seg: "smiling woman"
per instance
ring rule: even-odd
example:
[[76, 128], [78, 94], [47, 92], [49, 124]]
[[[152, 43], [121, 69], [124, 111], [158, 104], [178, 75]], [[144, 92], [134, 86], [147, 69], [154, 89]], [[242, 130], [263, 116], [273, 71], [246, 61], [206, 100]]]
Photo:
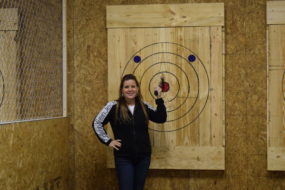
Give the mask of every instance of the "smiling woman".
[[[151, 106], [143, 101], [138, 81], [135, 76], [131, 74], [126, 74], [121, 81], [119, 91], [119, 98], [115, 101], [109, 102], [96, 117], [93, 122], [93, 128], [100, 141], [105, 144], [114, 149], [115, 161], [115, 165], [119, 180], [120, 190], [142, 190], [144, 186], [145, 180], [150, 163], [151, 151], [150, 139], [148, 131], [148, 120], [159, 123], [164, 123], [166, 120], [166, 110], [163, 99], [161, 97], [161, 90], [157, 89], [158, 95], [156, 101], [157, 109], [152, 108]], [[103, 125], [108, 124], [106, 123], [110, 122], [115, 139], [111, 139], [104, 130]]]
[[139, 90], [137, 84], [135, 80], [126, 80], [125, 82], [124, 80], [122, 91], [122, 95], [125, 99], [128, 105], [133, 105], [135, 102], [135, 98], [137, 95]]

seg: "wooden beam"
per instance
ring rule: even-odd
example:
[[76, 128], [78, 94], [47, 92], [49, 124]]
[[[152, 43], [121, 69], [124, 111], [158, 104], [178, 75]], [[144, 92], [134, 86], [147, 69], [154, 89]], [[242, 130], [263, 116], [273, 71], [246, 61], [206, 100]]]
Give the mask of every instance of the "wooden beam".
[[107, 6], [107, 28], [114, 28], [137, 27], [166, 27], [189, 26], [224, 26], [224, 3], [192, 3], [190, 4], [163, 4], [141, 5], [128, 5], [120, 6], [122, 5]]
[[285, 148], [279, 147], [268, 147], [268, 170], [277, 171], [285, 171]]

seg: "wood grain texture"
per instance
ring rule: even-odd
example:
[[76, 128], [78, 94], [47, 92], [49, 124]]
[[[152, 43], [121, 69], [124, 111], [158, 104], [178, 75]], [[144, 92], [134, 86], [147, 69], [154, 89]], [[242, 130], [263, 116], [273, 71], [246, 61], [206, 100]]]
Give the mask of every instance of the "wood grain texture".
[[70, 189], [68, 185], [69, 181], [70, 170], [69, 134], [69, 119], [65, 118], [66, 119], [59, 119], [40, 121], [16, 123], [13, 124], [1, 125], [0, 131], [1, 143], [0, 147], [1, 155], [0, 157], [1, 161], [0, 166], [1, 170], [0, 179], [0, 189], [30, 189], [34, 190], [52, 186], [59, 189], [66, 190]]
[[193, 3], [191, 4], [163, 4], [141, 5], [111, 6], [107, 6], [107, 28], [113, 28], [136, 27], [166, 27], [189, 26], [224, 26], [224, 7], [223, 3]]
[[284, 167], [285, 163], [285, 148], [283, 147], [268, 147], [268, 170], [277, 171], [284, 171], [285, 169]]
[[[285, 165], [283, 164], [285, 161], [284, 157], [285, 157], [284, 151], [281, 150], [285, 148], [285, 115], [284, 117], [285, 109], [285, 91], [285, 81], [284, 77], [285, 69], [285, 45], [284, 47], [285, 39], [285, 25], [269, 25], [268, 28], [268, 78], [268, 98], [267, 102], [268, 118], [268, 124], [267, 128], [268, 136], [268, 170], [285, 170]], [[280, 150], [280, 152], [277, 151]]]
[[18, 30], [18, 19], [19, 21], [18, 14], [18, 9], [16, 8], [0, 8], [0, 30]]
[[[168, 190], [179, 189], [183, 190], [220, 189], [240, 190], [245, 189], [284, 189], [284, 172], [267, 172], [267, 177], [263, 177], [267, 170], [266, 165], [266, 139], [262, 134], [266, 128], [266, 86], [266, 41], [265, 28], [266, 0], [230, 0], [225, 2], [225, 42], [226, 62], [225, 66], [226, 126], [226, 144], [225, 148], [226, 164], [226, 170], [222, 174], [218, 171], [158, 170], [150, 170], [146, 184], [145, 190]], [[106, 81], [108, 80], [106, 23], [106, 6], [115, 5], [162, 3], [166, 3], [164, 0], [105, 0], [75, 0], [70, 2], [75, 10], [70, 19], [69, 27], [76, 27], [74, 36], [70, 36], [70, 42], [74, 40], [74, 48], [69, 59], [76, 58], [74, 61], [76, 66], [71, 74], [75, 81], [74, 90], [72, 94], [74, 98], [74, 123], [76, 140], [75, 147], [75, 165], [76, 171], [75, 176], [76, 190], [86, 189], [103, 189], [114, 190], [118, 189], [115, 170], [107, 169], [105, 163], [107, 159], [106, 152], [107, 148], [98, 142], [89, 129], [90, 122], [108, 100], [107, 85]], [[209, 0], [168, 0], [167, 3], [205, 3], [210, 2]], [[248, 171], [258, 168], [262, 173], [258, 176], [250, 176]], [[258, 51], [247, 51], [248, 46], [252, 49], [258, 42]], [[258, 163], [254, 161], [254, 154], [261, 155]], [[184, 132], [177, 137], [190, 135]], [[252, 35], [245, 36], [250, 30]], [[263, 107], [255, 106], [256, 102]], [[87, 51], [91, 54], [88, 58]], [[93, 159], [85, 159], [89, 156]], [[197, 142], [194, 138], [192, 143]]]
[[267, 24], [285, 24], [285, 2], [283, 1], [268, 1], [267, 4]]

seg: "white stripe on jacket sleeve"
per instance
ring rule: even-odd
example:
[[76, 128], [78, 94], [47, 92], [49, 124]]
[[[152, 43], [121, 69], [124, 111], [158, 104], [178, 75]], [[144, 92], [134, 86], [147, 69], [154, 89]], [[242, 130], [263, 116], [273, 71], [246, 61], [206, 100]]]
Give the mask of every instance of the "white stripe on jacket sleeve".
[[103, 143], [107, 144], [107, 142], [111, 139], [107, 134], [103, 127], [103, 123], [105, 119], [114, 105], [118, 103], [115, 101], [114, 101], [107, 103], [107, 104], [100, 112], [96, 117], [93, 122], [93, 127], [97, 135]]
[[152, 105], [148, 104], [150, 103], [144, 102], [145, 105], [147, 105], [147, 107], [153, 111], [157, 111], [156, 110], [153, 106], [152, 108]]

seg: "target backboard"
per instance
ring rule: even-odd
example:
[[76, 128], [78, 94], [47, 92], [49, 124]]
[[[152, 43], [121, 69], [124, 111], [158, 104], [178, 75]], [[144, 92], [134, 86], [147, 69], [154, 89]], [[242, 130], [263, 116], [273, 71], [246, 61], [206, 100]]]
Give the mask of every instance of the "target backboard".
[[285, 44], [285, 1], [272, 1], [267, 3], [267, 25], [268, 36], [267, 34], [268, 54], [267, 73], [268, 85], [267, 92], [268, 90], [267, 111], [268, 116], [267, 123], [267, 127], [268, 135], [267, 139], [268, 163], [268, 170], [278, 170], [285, 171]]
[[[149, 130], [153, 151], [151, 168], [164, 169], [207, 169], [219, 170], [224, 169], [224, 61], [223, 3], [211, 3], [207, 4], [141, 5], [107, 6], [108, 46], [108, 96], [109, 100], [117, 99], [120, 80], [123, 75], [130, 73], [135, 74], [140, 83], [143, 97], [146, 102], [155, 105], [155, 99], [154, 88], [160, 85], [162, 78], [167, 86], [163, 94], [168, 116], [167, 122], [163, 124], [150, 123]], [[112, 157], [107, 164], [112, 167]]]

